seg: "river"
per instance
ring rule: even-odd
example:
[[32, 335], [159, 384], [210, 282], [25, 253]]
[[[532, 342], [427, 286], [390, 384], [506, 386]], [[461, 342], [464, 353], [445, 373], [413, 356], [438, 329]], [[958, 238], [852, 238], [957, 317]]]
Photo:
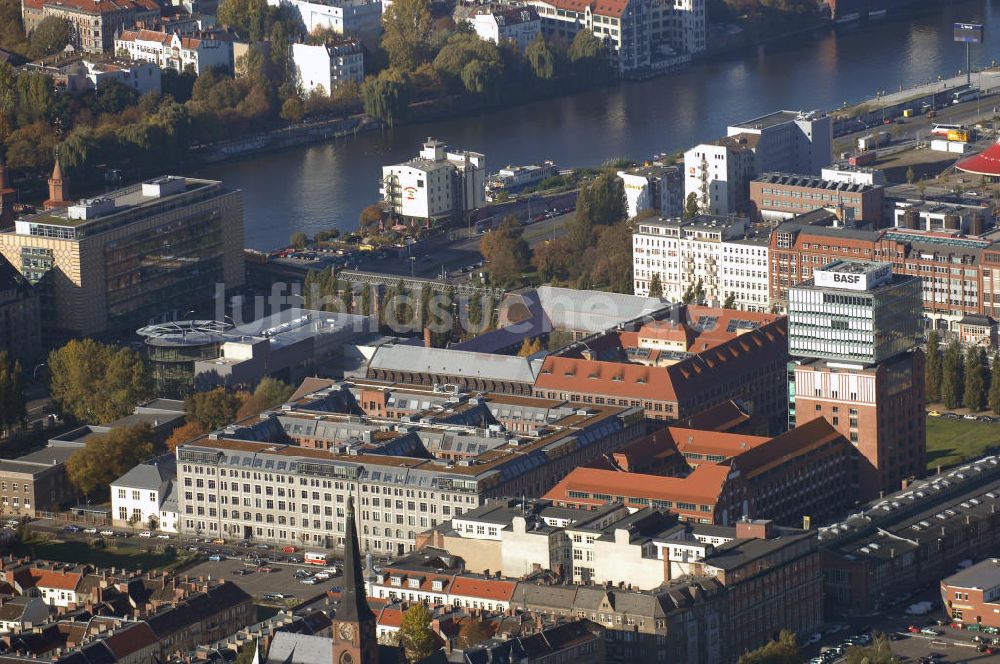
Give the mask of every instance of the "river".
[[612, 157], [647, 158], [655, 153], [676, 151], [723, 134], [727, 125], [779, 109], [828, 109], [866, 99], [879, 90], [893, 90], [953, 75], [965, 65], [965, 46], [951, 42], [953, 22], [977, 22], [986, 24], [986, 43], [973, 47], [974, 68], [1000, 59], [1000, 0], [968, 0], [942, 6], [928, 13], [860, 26], [844, 26], [696, 64], [657, 78], [522, 105], [463, 118], [399, 127], [384, 133], [373, 132], [331, 142], [253, 156], [206, 167], [190, 174], [219, 179], [244, 193], [246, 245], [265, 250], [285, 245], [292, 231], [354, 230], [361, 209], [377, 200], [381, 166], [414, 157], [427, 135], [441, 139], [455, 147], [484, 153], [491, 173], [506, 164], [523, 164], [551, 158], [563, 167], [596, 165]]

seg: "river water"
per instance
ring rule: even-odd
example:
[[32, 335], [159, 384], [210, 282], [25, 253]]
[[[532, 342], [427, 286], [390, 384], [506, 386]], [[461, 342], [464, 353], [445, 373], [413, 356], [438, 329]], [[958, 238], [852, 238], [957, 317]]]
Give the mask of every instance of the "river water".
[[829, 109], [873, 96], [879, 89], [891, 91], [955, 74], [965, 66], [965, 47], [952, 42], [953, 22], [977, 22], [986, 24], [986, 43], [972, 47], [974, 68], [1000, 59], [1000, 0], [968, 0], [945, 3], [929, 13], [859, 26], [844, 26], [700, 63], [658, 78], [513, 107], [468, 117], [402, 127], [208, 166], [191, 175], [215, 178], [244, 191], [246, 245], [264, 250], [286, 245], [291, 232], [356, 228], [359, 210], [377, 200], [381, 165], [402, 161], [416, 154], [424, 137], [435, 136], [453, 146], [485, 153], [491, 173], [506, 164], [524, 164], [552, 158], [562, 167], [596, 165], [612, 157], [646, 158], [655, 153], [676, 151], [723, 134], [727, 125], [780, 109]]

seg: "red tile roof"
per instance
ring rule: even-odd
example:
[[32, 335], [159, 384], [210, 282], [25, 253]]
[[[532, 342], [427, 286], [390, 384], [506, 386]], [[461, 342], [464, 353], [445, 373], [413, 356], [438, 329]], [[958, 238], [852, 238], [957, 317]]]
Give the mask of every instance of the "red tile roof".
[[499, 601], [509, 601], [513, 595], [516, 587], [515, 583], [501, 580], [459, 576], [455, 578], [450, 594], [465, 597], [477, 597], [481, 599]]
[[156, 643], [158, 639], [150, 627], [144, 623], [138, 623], [116, 632], [104, 642], [118, 660], [128, 656]]
[[697, 467], [691, 474], [684, 478], [669, 477], [586, 468], [578, 468], [574, 470], [545, 494], [544, 498], [561, 502], [600, 504], [601, 500], [569, 498], [569, 491], [616, 496], [622, 496], [628, 505], [628, 497], [708, 504], [715, 504], [720, 496], [731, 469], [726, 465], [704, 464]]
[[75, 590], [83, 577], [83, 574], [78, 572], [68, 572], [49, 570], [44, 570], [32, 568], [29, 573], [33, 581], [33, 586], [41, 588], [53, 588], [63, 590]]
[[391, 628], [399, 628], [402, 622], [403, 612], [401, 609], [396, 606], [387, 606], [377, 614], [377, 622], [379, 626]]
[[732, 466], [739, 469], [747, 479], [754, 477], [840, 438], [845, 448], [852, 445], [825, 418], [819, 417], [798, 425], [794, 428], [776, 437], [741, 454], [732, 461]]
[[46, 0], [43, 5], [53, 7], [60, 7], [90, 13], [104, 14], [137, 9], [154, 11], [160, 8], [154, 3], [143, 0], [142, 4], [128, 0]]
[[612, 362], [567, 357], [547, 356], [535, 383], [537, 389], [597, 394], [653, 401], [671, 401], [677, 399], [667, 368]]
[[668, 427], [678, 449], [683, 453], [691, 453], [709, 455], [722, 455], [728, 458], [743, 454], [746, 451], [771, 440], [768, 436], [751, 436], [740, 434], [725, 433], [676, 427]]

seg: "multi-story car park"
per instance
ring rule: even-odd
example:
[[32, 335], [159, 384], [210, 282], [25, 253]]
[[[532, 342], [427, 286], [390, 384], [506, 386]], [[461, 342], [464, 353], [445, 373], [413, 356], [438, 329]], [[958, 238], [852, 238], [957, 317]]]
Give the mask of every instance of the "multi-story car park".
[[[289, 544], [336, 547], [343, 545], [346, 499], [353, 494], [359, 506], [358, 525], [364, 546], [376, 554], [395, 555], [411, 550], [417, 533], [478, 506], [483, 498], [510, 495], [537, 496], [576, 467], [629, 442], [646, 431], [641, 409], [604, 406], [580, 408], [540, 399], [489, 396], [485, 398], [451, 395], [451, 403], [402, 424], [397, 420], [332, 414], [318, 404], [324, 395], [318, 393], [310, 406], [291, 406], [280, 415], [272, 413], [247, 426], [231, 428], [178, 447], [177, 456], [181, 531]], [[520, 409], [522, 421], [540, 418], [546, 425], [535, 433], [510, 434], [491, 415], [487, 403], [503, 410], [508, 421]], [[473, 445], [473, 451], [455, 458], [449, 451]], [[473, 424], [455, 423], [465, 418]]]

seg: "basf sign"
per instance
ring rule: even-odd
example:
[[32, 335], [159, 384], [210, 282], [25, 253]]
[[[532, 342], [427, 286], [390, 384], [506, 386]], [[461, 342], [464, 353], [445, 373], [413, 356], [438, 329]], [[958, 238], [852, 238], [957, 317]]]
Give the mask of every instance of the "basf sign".
[[954, 41], [966, 43], [982, 43], [984, 34], [984, 27], [980, 24], [954, 23]]
[[863, 291], [872, 289], [891, 279], [892, 275], [891, 264], [868, 264], [863, 267], [859, 264], [852, 265], [847, 261], [834, 264], [825, 269], [813, 271], [813, 279], [816, 286], [822, 287]]

